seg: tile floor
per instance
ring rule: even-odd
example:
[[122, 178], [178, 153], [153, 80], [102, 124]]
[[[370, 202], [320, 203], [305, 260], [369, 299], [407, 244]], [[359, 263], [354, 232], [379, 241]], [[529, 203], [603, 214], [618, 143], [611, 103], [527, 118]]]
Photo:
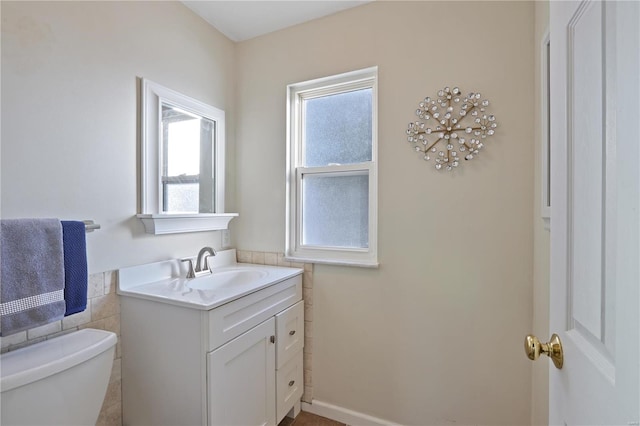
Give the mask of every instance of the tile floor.
[[280, 422], [278, 426], [346, 426], [345, 424], [326, 418], [302, 411], [295, 419], [293, 419], [286, 417]]

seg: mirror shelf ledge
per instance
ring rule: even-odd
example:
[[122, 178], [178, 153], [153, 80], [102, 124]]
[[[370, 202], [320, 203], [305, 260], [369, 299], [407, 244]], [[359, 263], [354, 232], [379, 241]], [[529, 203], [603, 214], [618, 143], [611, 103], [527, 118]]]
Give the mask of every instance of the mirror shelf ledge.
[[234, 218], [238, 216], [238, 213], [221, 213], [217, 214], [189, 213], [183, 214], [138, 214], [135, 216], [143, 222], [147, 233], [156, 235], [177, 233], [196, 232], [219, 230], [226, 230], [230, 221]]

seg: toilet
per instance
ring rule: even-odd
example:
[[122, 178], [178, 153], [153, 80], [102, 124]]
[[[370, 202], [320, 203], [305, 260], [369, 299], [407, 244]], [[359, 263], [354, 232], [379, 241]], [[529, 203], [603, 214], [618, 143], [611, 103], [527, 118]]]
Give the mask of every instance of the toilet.
[[24, 425], [95, 425], [105, 396], [111, 373], [117, 339], [115, 334], [107, 331], [91, 329], [84, 329], [3, 354], [0, 358], [0, 422], [3, 426]]

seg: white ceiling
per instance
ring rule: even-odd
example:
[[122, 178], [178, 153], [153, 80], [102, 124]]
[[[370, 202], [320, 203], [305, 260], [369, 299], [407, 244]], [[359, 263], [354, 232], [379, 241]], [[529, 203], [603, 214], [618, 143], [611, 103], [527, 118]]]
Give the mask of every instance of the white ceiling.
[[354, 1], [345, 0], [331, 1], [301, 0], [277, 1], [264, 0], [260, 1], [229, 0], [224, 1], [203, 1], [195, 0], [181, 2], [233, 41], [241, 41], [325, 16], [347, 9], [365, 4], [374, 0]]

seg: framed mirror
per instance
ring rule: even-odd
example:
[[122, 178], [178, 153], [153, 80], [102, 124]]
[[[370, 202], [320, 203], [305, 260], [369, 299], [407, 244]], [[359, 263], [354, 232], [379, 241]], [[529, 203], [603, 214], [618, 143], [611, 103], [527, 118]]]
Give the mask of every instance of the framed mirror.
[[224, 111], [145, 79], [141, 79], [141, 164], [140, 212], [137, 216], [143, 221], [147, 232], [155, 234], [227, 229], [229, 221], [238, 214], [224, 213], [225, 138], [225, 115]]

